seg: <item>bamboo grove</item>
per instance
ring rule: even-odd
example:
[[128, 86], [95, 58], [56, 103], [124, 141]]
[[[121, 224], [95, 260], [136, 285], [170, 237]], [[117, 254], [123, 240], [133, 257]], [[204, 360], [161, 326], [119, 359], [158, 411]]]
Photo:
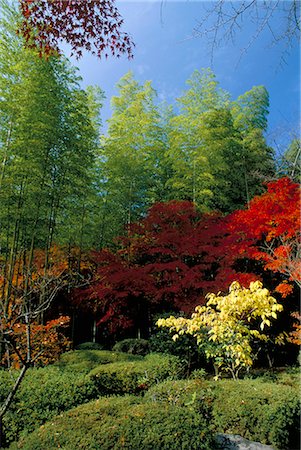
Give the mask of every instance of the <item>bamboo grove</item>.
[[[32, 353], [31, 339], [34, 326], [47, 326], [44, 313], [58, 293], [86, 283], [83, 273], [87, 267], [86, 252], [114, 245], [115, 236], [126, 233], [127, 227], [145, 216], [149, 208], [156, 203], [174, 200], [193, 202], [202, 214], [218, 210], [224, 215], [249, 203], [254, 196], [264, 191], [263, 182], [277, 178], [279, 164], [265, 138], [269, 104], [268, 94], [264, 86], [256, 86], [232, 101], [229, 93], [221, 88], [212, 71], [208, 69], [196, 70], [187, 82], [187, 88], [174, 106], [159, 103], [156, 92], [149, 81], [140, 85], [129, 72], [117, 84], [118, 93], [111, 101], [113, 113], [109, 120], [107, 134], [102, 131], [100, 115], [104, 94], [99, 87], [82, 88], [79, 73], [64, 56], [56, 54], [41, 59], [35, 49], [25, 48], [22, 36], [16, 34], [19, 17], [13, 7], [1, 2], [0, 57], [0, 198], [0, 292], [1, 334], [0, 361], [6, 351], [15, 354], [21, 364], [31, 364], [40, 352]], [[294, 141], [281, 162], [282, 174], [298, 176], [297, 155], [300, 150], [299, 142]], [[27, 337], [26, 351], [22, 353], [19, 348], [16, 327]], [[63, 326], [69, 319], [60, 319], [55, 326]]]

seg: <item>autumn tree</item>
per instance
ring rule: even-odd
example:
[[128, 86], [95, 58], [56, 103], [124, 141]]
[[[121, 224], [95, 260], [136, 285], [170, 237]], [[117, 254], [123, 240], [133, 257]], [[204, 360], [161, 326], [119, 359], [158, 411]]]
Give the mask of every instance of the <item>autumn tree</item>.
[[49, 0], [30, 1], [26, 0], [18, 0], [21, 16], [17, 29], [25, 40], [27, 47], [37, 50], [40, 56], [44, 55], [48, 56], [60, 52], [59, 43], [64, 42], [70, 45], [72, 53], [78, 57], [82, 56], [83, 51], [87, 51], [99, 57], [111, 55], [119, 57], [124, 54], [132, 58], [133, 42], [129, 34], [122, 31], [123, 20], [113, 0], [74, 1], [66, 0], [62, 2]]
[[293, 182], [288, 178], [283, 178], [267, 184], [267, 192], [252, 199], [248, 209], [236, 211], [229, 218], [229, 232], [239, 237], [235, 242], [237, 255], [261, 261], [265, 270], [269, 270], [273, 272], [282, 274], [284, 282], [279, 284], [276, 289], [284, 295], [292, 291], [294, 284], [301, 286], [300, 274], [300, 188], [298, 184]]
[[157, 323], [158, 327], [168, 327], [173, 334], [173, 339], [177, 339], [180, 335], [189, 334], [195, 337], [199, 346], [204, 349], [206, 357], [213, 360], [218, 377], [220, 371], [230, 372], [232, 376], [236, 381], [241, 370], [252, 366], [254, 358], [254, 352], [252, 346], [254, 340], [266, 341], [268, 337], [264, 329], [271, 326], [271, 319], [277, 319], [277, 312], [283, 311], [283, 306], [277, 303], [276, 299], [270, 295], [269, 291], [263, 287], [261, 281], [251, 282], [249, 288], [242, 288], [239, 283], [234, 282], [230, 285], [228, 294], [224, 296], [211, 293], [206, 296], [207, 302], [205, 306], [197, 306], [191, 317], [187, 319], [183, 317], [176, 318], [172, 316], [166, 319], [159, 319]]
[[[151, 207], [146, 217], [128, 227], [128, 233], [115, 242], [115, 249], [96, 252], [94, 258], [97, 268], [94, 278], [89, 288], [78, 291], [75, 296], [75, 303], [80, 308], [86, 308], [94, 313], [101, 329], [117, 335], [127, 329], [142, 335], [147, 335], [151, 317], [157, 312], [174, 310], [189, 313], [209, 291], [221, 285], [224, 289], [229, 278], [228, 274], [220, 277], [218, 286], [216, 279], [216, 272], [223, 260], [221, 256], [217, 259], [210, 253], [223, 238], [225, 234], [223, 219], [219, 214], [200, 214], [192, 203], [187, 201], [172, 201], [164, 203], [157, 203]], [[255, 275], [240, 275], [233, 269], [229, 276], [243, 277], [249, 281], [256, 279]]]
[[[190, 201], [172, 201], [153, 205], [145, 218], [129, 227], [128, 233], [117, 241], [114, 249], [96, 253], [94, 257], [97, 265], [96, 275], [89, 289], [81, 291], [77, 297], [77, 306], [87, 308], [95, 313], [100, 325], [112, 332], [128, 329], [142, 329], [142, 333], [147, 333], [147, 317], [157, 312], [172, 310], [190, 313], [197, 304], [204, 303], [206, 294], [210, 292], [224, 292], [233, 281], [237, 281], [245, 287], [255, 280], [263, 280], [273, 292], [280, 297], [290, 296], [291, 301], [285, 304], [285, 319], [289, 320], [289, 315], [294, 307], [294, 285], [299, 283], [298, 273], [299, 257], [295, 246], [299, 238], [299, 199], [298, 186], [286, 178], [269, 184], [267, 192], [250, 200], [249, 209], [239, 210], [227, 216], [215, 213], [200, 213]], [[290, 325], [288, 321], [284, 326], [289, 331]]]
[[[57, 253], [53, 250], [50, 255], [54, 257], [55, 261], [48, 265], [46, 273], [43, 265], [45, 255], [37, 250], [34, 256], [30, 255], [28, 257], [32, 258], [30, 280], [27, 272], [22, 270], [20, 266], [14, 268], [14, 292], [8, 300], [3, 294], [0, 298], [0, 345], [1, 353], [0, 366], [18, 371], [12, 387], [4, 401], [0, 406], [0, 448], [5, 447], [5, 437], [3, 431], [3, 420], [29, 368], [37, 364], [48, 364], [58, 358], [61, 353], [69, 347], [70, 342], [61, 331], [69, 324], [69, 317], [64, 316], [42, 323], [39, 319], [49, 308], [59, 292], [72, 284], [73, 275], [66, 260], [59, 261]], [[22, 264], [28, 268], [28, 263], [25, 259]], [[1, 285], [4, 286], [4, 277], [1, 275]]]

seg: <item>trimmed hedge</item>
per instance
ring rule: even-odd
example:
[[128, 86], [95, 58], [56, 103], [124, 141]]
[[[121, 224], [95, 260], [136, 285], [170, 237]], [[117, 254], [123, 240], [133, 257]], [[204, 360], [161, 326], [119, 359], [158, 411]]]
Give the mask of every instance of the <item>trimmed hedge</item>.
[[112, 350], [116, 352], [123, 352], [136, 355], [140, 355], [144, 356], [150, 353], [150, 349], [149, 342], [144, 339], [140, 339], [136, 338], [138, 339], [127, 339], [117, 342], [114, 346]]
[[[57, 367], [49, 366], [45, 368], [29, 369], [7, 413], [4, 418], [4, 429], [7, 442], [10, 442], [18, 438], [22, 430], [31, 431], [52, 417], [64, 411], [96, 398], [98, 394], [93, 382], [89, 378], [74, 372], [67, 371], [63, 372]], [[0, 375], [1, 395], [3, 385], [7, 393], [9, 386], [12, 386], [12, 380], [8, 383], [7, 376], [3, 380], [1, 371]]]
[[287, 449], [295, 449], [299, 448], [300, 425], [299, 421], [300, 415], [300, 406], [299, 391], [289, 386], [273, 383], [267, 383], [260, 380], [243, 380], [235, 382], [231, 380], [226, 380], [216, 383], [215, 393], [216, 397], [213, 410], [214, 418], [217, 428], [222, 431], [241, 435], [248, 439], [271, 445], [282, 450]]
[[111, 398], [100, 399], [95, 402], [81, 406], [55, 418], [28, 436], [11, 446], [11, 450], [17, 449], [32, 450], [53, 450], [61, 447], [66, 450], [85, 449], [119, 450], [123, 448], [134, 450], [180, 450], [209, 450], [213, 448], [213, 438], [208, 421], [190, 407], [176, 407], [169, 404], [154, 404], [146, 403], [136, 397]]
[[63, 354], [58, 361], [54, 365], [62, 369], [74, 372], [75, 371], [83, 373], [88, 373], [95, 367], [99, 365], [108, 364], [118, 362], [139, 361], [144, 359], [140, 356], [134, 355], [130, 355], [126, 353], [114, 352], [103, 350], [75, 350]]
[[[60, 362], [54, 365], [43, 368], [29, 369], [4, 420], [4, 427], [7, 441], [10, 442], [17, 439], [21, 432], [30, 432], [54, 416], [81, 404], [86, 403], [96, 398], [100, 395], [111, 395], [115, 393], [136, 393], [147, 387], [146, 383], [153, 384], [170, 376], [176, 376], [180, 367], [177, 358], [161, 355], [150, 355], [146, 358], [119, 353], [99, 351], [77, 351], [66, 353], [62, 358]], [[7, 371], [0, 370], [0, 401], [4, 400], [14, 382]], [[105, 363], [95, 367], [96, 362], [100, 361]], [[95, 368], [87, 375], [92, 364]], [[121, 362], [109, 363], [113, 360]]]
[[168, 378], [175, 379], [179, 378], [183, 372], [183, 365], [177, 357], [170, 355], [150, 354], [140, 361], [121, 363], [114, 363], [96, 367], [88, 375], [96, 386], [100, 395], [114, 394], [137, 393], [142, 390], [146, 390], [151, 386]]
[[281, 384], [269, 383], [258, 380], [242, 380], [238, 381], [228, 380], [222, 380], [214, 383], [202, 380], [177, 381], [172, 383], [166, 382], [153, 387], [146, 393], [145, 398], [158, 403], [167, 401], [180, 406], [188, 402], [201, 401], [212, 406], [213, 422], [216, 432], [238, 434], [248, 439], [270, 445], [281, 450], [290, 449], [296, 449], [300, 447], [299, 442], [300, 431], [299, 426], [300, 408], [299, 391], [295, 388]]
[[183, 406], [188, 403], [195, 401], [201, 398], [203, 398], [203, 394], [206, 393], [206, 398], [210, 397], [209, 392], [212, 398], [212, 390], [209, 383], [202, 380], [176, 380], [174, 381], [168, 380], [153, 386], [146, 392], [144, 397], [146, 401], [151, 402], [159, 403], [163, 403], [167, 402], [174, 405]]
[[79, 344], [74, 348], [77, 350], [103, 350], [103, 346], [101, 344], [94, 342], [86, 342]]

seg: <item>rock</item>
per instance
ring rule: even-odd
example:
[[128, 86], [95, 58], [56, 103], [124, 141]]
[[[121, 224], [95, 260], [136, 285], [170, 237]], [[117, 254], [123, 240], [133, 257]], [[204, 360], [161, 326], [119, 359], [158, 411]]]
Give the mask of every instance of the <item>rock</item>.
[[216, 434], [216, 440], [217, 446], [216, 450], [275, 450], [271, 446], [265, 445], [257, 442], [253, 442], [246, 439], [238, 435], [224, 434]]

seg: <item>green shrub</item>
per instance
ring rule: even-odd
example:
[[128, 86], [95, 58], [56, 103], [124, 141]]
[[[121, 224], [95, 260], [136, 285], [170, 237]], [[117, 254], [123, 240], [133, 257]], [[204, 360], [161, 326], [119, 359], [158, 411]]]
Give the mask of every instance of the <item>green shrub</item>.
[[295, 388], [300, 392], [301, 383], [300, 374], [300, 368], [298, 367], [291, 367], [293, 368], [288, 368], [284, 370], [280, 371], [277, 372], [277, 376], [276, 380], [278, 384], [279, 383], [286, 385], [291, 386]]
[[75, 371], [83, 373], [88, 373], [95, 367], [102, 364], [107, 364], [117, 362], [138, 361], [144, 358], [134, 355], [129, 355], [125, 353], [114, 352], [101, 350], [75, 350], [63, 354], [60, 359], [55, 365], [55, 366], [59, 367], [64, 370], [69, 370], [73, 372]]
[[150, 352], [149, 343], [147, 340], [143, 339], [126, 339], [121, 341], [120, 341], [115, 344], [112, 350], [116, 352], [122, 352], [136, 355], [140, 355], [144, 356]]
[[[106, 395], [117, 393], [136, 393], [150, 385], [169, 377], [175, 377], [181, 367], [177, 358], [170, 356], [150, 355], [146, 358], [119, 353], [99, 351], [76, 351], [64, 354], [58, 364], [43, 368], [29, 369], [4, 420], [5, 431], [8, 442], [16, 439], [22, 432], [30, 432], [52, 417], [73, 407], [96, 398], [101, 394]], [[0, 370], [0, 400], [4, 400], [14, 382], [8, 371]], [[93, 367], [91, 374], [85, 374]], [[95, 367], [100, 362], [104, 363]], [[113, 363], [109, 361], [118, 361]]]
[[193, 398], [195, 393], [200, 394], [198, 393], [203, 392], [205, 387], [207, 388], [209, 384], [201, 380], [168, 380], [161, 383], [155, 385], [150, 388], [145, 394], [145, 400], [151, 402], [168, 402], [172, 404], [182, 406], [190, 402]]
[[301, 384], [300, 375], [300, 368], [293, 366], [294, 367], [276, 368], [268, 370], [266, 369], [258, 369], [250, 371], [246, 378], [251, 379], [257, 379], [268, 382], [273, 382], [282, 384], [294, 387], [300, 391]]
[[101, 344], [94, 342], [85, 342], [76, 346], [76, 350], [103, 350], [103, 346]]
[[176, 379], [182, 375], [183, 371], [183, 367], [180, 361], [177, 357], [170, 355], [150, 354], [140, 361], [121, 363], [121, 362], [98, 366], [89, 373], [89, 377], [92, 379], [96, 386], [100, 395], [114, 394], [135, 393], [148, 388], [152, 385], [168, 378]]
[[[4, 429], [7, 441], [9, 442], [17, 438], [22, 430], [29, 432], [42, 424], [50, 418], [68, 409], [96, 398], [97, 392], [92, 381], [88, 378], [75, 372], [63, 372], [56, 367], [48, 366], [49, 367], [34, 369], [29, 369], [4, 419]], [[0, 381], [2, 393], [2, 382], [5, 381], [4, 386], [8, 386], [8, 379], [4, 380], [1, 377]]]
[[243, 380], [235, 382], [231, 380], [224, 380], [217, 383], [215, 389], [215, 399], [213, 411], [215, 424], [220, 431], [239, 434], [248, 439], [271, 445], [282, 450], [298, 448], [300, 403], [298, 392], [292, 387], [279, 384], [263, 382], [259, 380]]
[[0, 369], [0, 404], [5, 400], [18, 375], [18, 371], [9, 371], [4, 369]]
[[168, 403], [173, 405], [182, 407], [185, 406], [193, 407], [200, 415], [211, 423], [212, 423], [212, 409], [214, 398], [214, 393], [210, 385], [205, 381], [195, 379], [197, 380], [188, 380], [166, 381], [150, 388], [145, 395], [145, 400], [149, 402], [158, 403]]
[[119, 450], [123, 448], [134, 450], [179, 450], [207, 450], [212, 449], [212, 434], [206, 420], [189, 407], [177, 407], [167, 404], [149, 404], [135, 398], [128, 397], [118, 398], [110, 398], [100, 399], [95, 402], [81, 406], [58, 417], [12, 446], [11, 449], [38, 450], [50, 450], [62, 448], [66, 450], [85, 449]]
[[300, 408], [299, 393], [296, 388], [279, 384], [267, 383], [259, 380], [243, 380], [239, 381], [225, 380], [215, 382], [198, 379], [194, 380], [181, 380], [173, 382], [165, 382], [152, 387], [145, 395], [146, 400], [156, 402], [168, 402], [172, 404], [181, 406], [200, 402], [203, 416], [212, 408], [212, 419], [216, 432], [238, 434], [248, 439], [271, 445], [282, 450], [299, 448], [299, 420]]
[[[186, 367], [188, 374], [194, 369], [207, 364], [206, 363], [205, 358], [197, 345], [196, 340], [193, 336], [187, 335], [181, 335], [175, 342], [172, 338], [172, 335], [168, 329], [160, 328], [154, 326], [149, 342], [151, 352], [157, 352], [178, 356]], [[157, 319], [169, 317], [172, 314], [161, 314]], [[176, 318], [180, 314], [173, 314]]]

